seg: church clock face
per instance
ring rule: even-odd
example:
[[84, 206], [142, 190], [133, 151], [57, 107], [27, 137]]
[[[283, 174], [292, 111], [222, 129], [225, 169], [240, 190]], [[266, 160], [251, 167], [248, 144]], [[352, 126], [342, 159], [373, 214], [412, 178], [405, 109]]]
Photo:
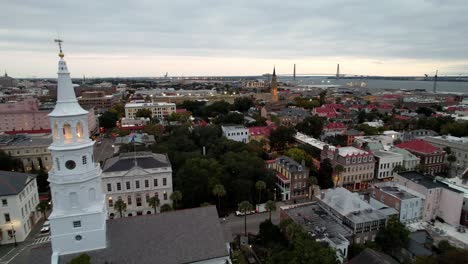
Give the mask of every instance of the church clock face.
[[67, 160], [69, 161], [66, 161], [65, 165], [67, 169], [71, 170], [75, 168], [76, 167], [76, 163], [72, 160]]

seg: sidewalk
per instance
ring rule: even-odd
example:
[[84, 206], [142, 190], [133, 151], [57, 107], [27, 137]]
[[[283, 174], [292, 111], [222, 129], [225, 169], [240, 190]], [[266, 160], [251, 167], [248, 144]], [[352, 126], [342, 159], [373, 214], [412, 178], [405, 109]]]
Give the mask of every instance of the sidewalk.
[[15, 248], [14, 243], [9, 244], [0, 246], [0, 264], [8, 264], [12, 262], [16, 256], [17, 256], [27, 248], [34, 243], [35, 240], [38, 234], [39, 234], [44, 222], [43, 218], [38, 221], [38, 222], [33, 228], [29, 234], [24, 241], [16, 243], [19, 245]]

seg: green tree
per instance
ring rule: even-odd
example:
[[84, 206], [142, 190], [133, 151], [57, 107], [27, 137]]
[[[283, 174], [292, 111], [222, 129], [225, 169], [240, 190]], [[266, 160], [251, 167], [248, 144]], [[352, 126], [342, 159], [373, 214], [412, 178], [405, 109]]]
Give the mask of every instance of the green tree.
[[239, 97], [235, 99], [234, 102], [233, 108], [238, 111], [241, 112], [245, 112], [255, 105], [252, 99], [248, 97]]
[[187, 207], [195, 207], [206, 201], [208, 201], [212, 198], [211, 193], [215, 185], [219, 183], [224, 174], [223, 166], [215, 159], [198, 157], [187, 159], [181, 168], [177, 171], [174, 184], [181, 192], [185, 194], [182, 198], [182, 203]]
[[112, 111], [107, 111], [105, 112], [99, 116], [99, 125], [107, 129], [114, 128], [116, 125], [116, 123], [118, 120], [119, 119], [117, 113], [111, 112]]
[[173, 209], [171, 205], [169, 204], [164, 204], [160, 207], [160, 211], [162, 212], [166, 212], [174, 210]]
[[269, 214], [269, 219], [271, 222], [271, 217], [272, 211], [276, 211], [277, 209], [276, 203], [274, 201], [268, 200], [265, 205], [266, 210], [268, 210]]
[[296, 129], [300, 132], [313, 137], [315, 138], [319, 138], [322, 132], [324, 125], [324, 120], [323, 118], [316, 115], [315, 116], [311, 116], [306, 118], [300, 123], [296, 124]]
[[283, 149], [285, 148], [287, 144], [294, 143], [295, 141], [294, 137], [296, 133], [295, 129], [288, 127], [280, 126], [274, 130], [271, 131], [270, 136], [270, 144], [273, 148], [278, 149]]
[[144, 117], [142, 118], [147, 118], [151, 119], [153, 114], [151, 113], [153, 112], [149, 109], [144, 108], [137, 110], [137, 112], [135, 113], [135, 117], [139, 118]]
[[342, 165], [338, 164], [337, 164], [334, 169], [334, 171], [336, 174], [339, 180], [340, 176], [341, 178], [341, 174], [344, 170], [344, 167]]
[[226, 195], [226, 191], [223, 185], [221, 184], [216, 184], [213, 188], [213, 189], [212, 193], [217, 197], [218, 203], [218, 209], [221, 213], [221, 197], [225, 196]]
[[242, 201], [239, 205], [239, 211], [244, 214], [244, 235], [247, 236], [247, 216], [248, 212], [252, 211], [253, 209], [253, 208], [252, 204], [248, 201]]
[[403, 172], [408, 170], [403, 166], [405, 165], [396, 165], [393, 170], [393, 172], [398, 173]]
[[449, 174], [451, 169], [452, 168], [452, 164], [457, 161], [457, 159], [455, 155], [451, 154], [447, 157], [447, 160], [449, 164]]
[[322, 161], [318, 173], [318, 183], [321, 188], [322, 189], [326, 189], [331, 188], [335, 185], [334, 184], [332, 179], [333, 169], [330, 159], [327, 158]]
[[148, 202], [150, 206], [154, 209], [154, 213], [156, 214], [157, 213], [157, 209], [159, 206], [160, 205], [160, 201], [158, 197], [156, 196], [154, 196], [150, 198]]
[[321, 92], [320, 91], [319, 97], [319, 101], [321, 107], [324, 103], [325, 105], [326, 94], [327, 96], [327, 91], [325, 90]]
[[387, 226], [383, 229], [379, 230], [377, 235], [375, 241], [383, 250], [390, 254], [394, 253], [398, 250], [405, 247], [408, 243], [410, 231], [401, 223], [397, 217], [391, 217], [388, 221]]
[[48, 201], [40, 201], [38, 205], [36, 206], [36, 210], [41, 212], [42, 213], [45, 220], [47, 220], [47, 211], [50, 210], [51, 207]]
[[69, 264], [91, 264], [91, 257], [88, 255], [84, 253], [72, 259], [67, 263]]
[[297, 162], [301, 163], [303, 161], [309, 161], [310, 159], [309, 154], [308, 156], [307, 152], [302, 149], [298, 148], [291, 148], [286, 151], [285, 155], [292, 158], [293, 159]]
[[118, 211], [121, 218], [123, 217], [123, 212], [126, 211], [127, 205], [122, 199], [118, 199], [114, 204], [114, 210], [117, 210]]
[[261, 201], [261, 195], [262, 191], [266, 189], [266, 183], [263, 181], [260, 180], [256, 182], [255, 187], [258, 192], [259, 196], [258, 203], [262, 202]]
[[174, 209], [177, 209], [177, 203], [182, 200], [182, 193], [179, 191], [175, 191], [171, 193], [170, 198], [174, 203]]

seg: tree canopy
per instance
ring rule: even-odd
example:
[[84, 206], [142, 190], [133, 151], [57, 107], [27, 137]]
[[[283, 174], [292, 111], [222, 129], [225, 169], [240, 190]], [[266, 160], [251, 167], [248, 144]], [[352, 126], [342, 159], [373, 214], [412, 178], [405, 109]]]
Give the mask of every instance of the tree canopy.
[[311, 116], [306, 118], [300, 123], [296, 124], [296, 129], [300, 132], [313, 137], [315, 138], [319, 138], [322, 132], [324, 125], [324, 119], [321, 117], [314, 115], [316, 116]]

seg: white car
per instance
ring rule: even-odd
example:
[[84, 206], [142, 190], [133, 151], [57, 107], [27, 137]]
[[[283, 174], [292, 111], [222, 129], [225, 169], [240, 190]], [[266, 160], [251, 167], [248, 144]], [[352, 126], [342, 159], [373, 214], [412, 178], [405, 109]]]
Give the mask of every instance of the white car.
[[[236, 216], [244, 216], [244, 212], [238, 211], [236, 211]], [[253, 214], [257, 211], [253, 210], [251, 211], [250, 211], [246, 213], [248, 215]]]
[[41, 227], [40, 233], [46, 233], [50, 232], [50, 223], [49, 221], [45, 221], [42, 228]]

